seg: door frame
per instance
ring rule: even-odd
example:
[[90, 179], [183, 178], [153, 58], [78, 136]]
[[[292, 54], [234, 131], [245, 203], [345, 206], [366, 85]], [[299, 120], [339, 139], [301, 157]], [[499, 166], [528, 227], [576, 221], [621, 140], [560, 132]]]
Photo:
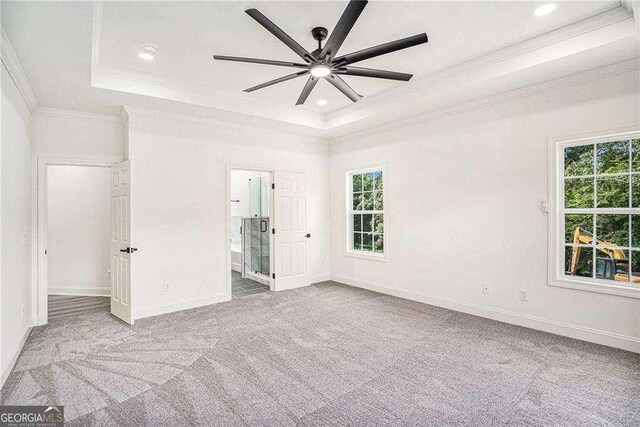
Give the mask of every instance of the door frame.
[[[225, 195], [226, 201], [225, 206], [226, 254], [226, 297], [231, 300], [232, 294], [231, 253], [231, 195], [230, 191], [231, 179], [231, 170], [263, 172], [268, 172], [270, 176], [269, 203], [269, 215], [271, 228], [273, 228], [273, 224], [272, 220], [274, 212], [273, 190], [272, 185], [274, 182], [274, 168], [246, 165], [241, 165], [226, 163], [226, 176]], [[275, 268], [274, 255], [274, 239], [270, 238], [269, 244], [270, 260], [270, 272], [273, 273]], [[270, 274], [269, 279], [269, 286], [271, 291], [277, 290], [275, 281]]]
[[47, 257], [45, 253], [48, 245], [48, 228], [47, 217], [48, 211], [47, 188], [47, 171], [48, 166], [74, 166], [97, 167], [105, 167], [110, 168], [119, 161], [84, 159], [61, 158], [49, 157], [37, 157], [37, 178], [36, 217], [35, 250], [36, 254], [35, 261], [35, 290], [33, 300], [33, 307], [36, 314], [34, 317], [34, 326], [43, 325], [48, 323], [48, 296]]

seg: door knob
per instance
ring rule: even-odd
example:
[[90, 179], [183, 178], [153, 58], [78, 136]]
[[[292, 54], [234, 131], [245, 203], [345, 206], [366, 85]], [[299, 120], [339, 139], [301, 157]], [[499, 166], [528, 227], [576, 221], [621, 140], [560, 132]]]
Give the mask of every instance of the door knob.
[[311, 236], [311, 234], [309, 233], [308, 234], [307, 233], [305, 237], [307, 238], [310, 238]]
[[128, 253], [132, 253], [137, 251], [137, 248], [128, 247], [125, 249], [120, 249], [120, 252]]

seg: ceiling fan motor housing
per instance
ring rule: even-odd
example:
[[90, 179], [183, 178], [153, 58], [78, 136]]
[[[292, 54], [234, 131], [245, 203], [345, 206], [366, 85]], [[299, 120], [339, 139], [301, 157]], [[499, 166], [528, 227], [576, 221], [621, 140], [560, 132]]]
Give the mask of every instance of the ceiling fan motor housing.
[[319, 42], [323, 40], [327, 37], [328, 33], [327, 29], [323, 27], [316, 27], [311, 30], [312, 37]]

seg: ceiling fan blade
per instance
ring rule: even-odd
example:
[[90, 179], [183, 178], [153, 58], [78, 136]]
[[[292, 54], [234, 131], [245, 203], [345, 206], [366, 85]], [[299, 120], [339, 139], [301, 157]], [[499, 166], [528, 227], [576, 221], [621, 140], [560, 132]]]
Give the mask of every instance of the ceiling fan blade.
[[383, 44], [338, 57], [334, 60], [334, 64], [340, 66], [354, 63], [382, 55], [400, 50], [428, 42], [428, 39], [426, 33], [416, 35]]
[[282, 66], [286, 67], [303, 68], [308, 68], [308, 64], [295, 63], [291, 62], [271, 60], [261, 59], [256, 58], [236, 57], [228, 56], [214, 55], [213, 58], [217, 60], [221, 60], [230, 61], [252, 63], [268, 65]]
[[337, 74], [341, 74], [353, 76], [357, 76], [377, 78], [395, 80], [404, 81], [408, 81], [414, 76], [411, 74], [375, 69], [359, 67], [349, 66], [345, 66], [345, 67], [332, 71]]
[[293, 79], [304, 75], [310, 73], [307, 69], [299, 72], [287, 75], [255, 86], [244, 90], [244, 92], [252, 92], [256, 90], [260, 89], [279, 83]]
[[347, 6], [339, 20], [322, 50], [319, 57], [321, 59], [328, 55], [328, 63], [330, 63], [333, 59], [357, 20], [364, 9], [368, 1], [366, 0], [351, 0]]
[[325, 77], [325, 79], [344, 94], [354, 102], [358, 101], [363, 97], [358, 94], [342, 79], [337, 75], [332, 75]]
[[309, 52], [305, 49], [286, 33], [256, 9], [249, 9], [244, 11], [265, 28], [307, 62], [312, 62], [313, 59]]
[[310, 76], [301, 93], [295, 105], [299, 105], [304, 104], [313, 89], [319, 80], [319, 79], [315, 77], [313, 76], [314, 75]]

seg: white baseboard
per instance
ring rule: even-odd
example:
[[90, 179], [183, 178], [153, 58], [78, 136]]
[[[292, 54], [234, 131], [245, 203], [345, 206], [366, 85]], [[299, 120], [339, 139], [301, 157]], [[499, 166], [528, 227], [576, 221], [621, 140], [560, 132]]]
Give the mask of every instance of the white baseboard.
[[110, 287], [82, 287], [56, 288], [48, 287], [48, 295], [62, 295], [85, 296], [110, 296], [111, 292]]
[[4, 368], [2, 372], [0, 384], [0, 388], [2, 387], [9, 376], [13, 368], [28, 337], [33, 327], [28, 326], [24, 328], [24, 329], [16, 347], [9, 352], [10, 358], [8, 365]]
[[231, 265], [232, 272], [233, 271], [237, 271], [235, 272], [241, 273], [241, 265], [240, 263], [236, 263], [232, 262]]
[[330, 276], [329, 274], [326, 274], [322, 275], [316, 276], [311, 279], [310, 283], [297, 285], [286, 287], [281, 287], [277, 289], [277, 291], [281, 291], [295, 289], [299, 288], [326, 281], [330, 280]]
[[214, 304], [231, 300], [231, 295], [221, 294], [223, 295], [215, 295], [204, 297], [193, 298], [179, 302], [153, 306], [135, 310], [134, 315], [134, 319], [139, 319], [164, 314]]
[[277, 286], [276, 290], [277, 292], [289, 290], [296, 289], [308, 286], [310, 286], [310, 283], [305, 283], [307, 284], [301, 284], [284, 287], [282, 285], [278, 286]]
[[617, 334], [609, 332], [546, 319], [504, 310], [496, 309], [475, 304], [434, 296], [419, 292], [405, 290], [388, 286], [381, 284], [361, 281], [341, 276], [332, 275], [331, 280], [352, 286], [423, 303], [516, 325], [603, 345], [617, 348], [633, 352], [640, 353], [640, 339], [635, 337]]
[[331, 280], [331, 277], [329, 273], [321, 275], [312, 278], [311, 284], [314, 284], [322, 282]]

